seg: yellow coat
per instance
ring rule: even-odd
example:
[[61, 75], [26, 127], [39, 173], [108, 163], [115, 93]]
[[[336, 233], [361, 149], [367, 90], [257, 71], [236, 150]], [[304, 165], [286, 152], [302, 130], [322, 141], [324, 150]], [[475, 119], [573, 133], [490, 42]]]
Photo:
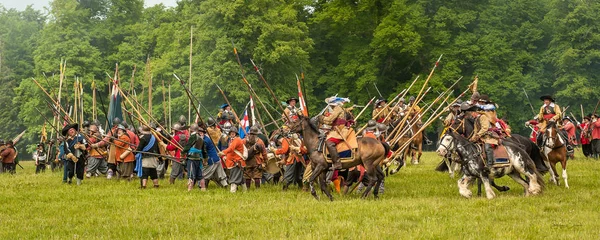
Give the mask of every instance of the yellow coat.
[[[547, 125], [547, 121], [544, 117], [544, 114], [546, 114], [545, 108], [546, 107], [542, 106], [538, 115], [538, 120], [540, 124], [539, 129], [540, 127], [540, 132], [545, 132], [546, 127]], [[553, 108], [555, 116], [552, 117], [551, 120], [554, 120], [559, 127], [560, 125], [562, 116], [562, 112], [560, 108], [557, 104], [554, 104], [554, 108]]]
[[476, 119], [474, 128], [473, 135], [470, 140], [477, 140], [481, 141], [485, 143], [498, 145], [498, 139], [490, 135], [489, 128], [492, 126], [490, 120], [486, 115], [482, 114]]
[[322, 123], [328, 125], [332, 126], [332, 128], [329, 132], [327, 136], [327, 139], [331, 138], [338, 139], [345, 139], [345, 136], [349, 135], [348, 134], [348, 128], [344, 125], [335, 125], [336, 120], [339, 119], [345, 119], [345, 113], [344, 109], [340, 106], [335, 106], [330, 112], [326, 112], [323, 116], [321, 120]]

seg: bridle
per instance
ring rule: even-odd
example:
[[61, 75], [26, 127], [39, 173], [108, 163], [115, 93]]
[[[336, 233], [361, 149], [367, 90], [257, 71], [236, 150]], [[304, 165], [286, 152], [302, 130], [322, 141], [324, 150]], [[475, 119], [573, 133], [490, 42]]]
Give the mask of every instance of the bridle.
[[[547, 125], [547, 127], [544, 133], [543, 138], [543, 146], [547, 147], [553, 150], [556, 149], [563, 147], [565, 144], [562, 140], [559, 135], [558, 128], [554, 124], [550, 129]], [[552, 147], [546, 145], [549, 139], [552, 139], [554, 143], [554, 146]], [[552, 134], [548, 134], [549, 129], [555, 130], [553, 131], [555, 132], [554, 136], [549, 136]], [[556, 143], [560, 143], [561, 144], [556, 144]]]

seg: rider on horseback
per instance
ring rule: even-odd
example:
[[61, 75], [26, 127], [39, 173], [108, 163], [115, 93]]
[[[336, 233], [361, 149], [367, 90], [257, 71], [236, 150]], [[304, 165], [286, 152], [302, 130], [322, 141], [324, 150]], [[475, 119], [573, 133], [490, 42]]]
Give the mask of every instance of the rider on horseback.
[[[539, 127], [540, 131], [537, 137], [537, 144], [541, 149], [543, 144], [543, 134], [545, 133], [547, 125], [551, 122], [555, 122], [558, 127], [561, 127], [561, 124], [559, 120], [561, 120], [562, 114], [561, 108], [555, 103], [555, 99], [551, 95], [546, 95], [539, 98], [544, 101], [544, 105], [540, 109], [537, 119], [539, 122]], [[567, 150], [572, 152], [572, 145], [568, 144], [568, 140], [563, 133], [559, 134], [564, 141], [567, 145]]]
[[500, 135], [497, 133], [496, 128], [491, 122], [487, 115], [481, 113], [480, 107], [475, 105], [470, 107], [466, 109], [460, 109], [465, 111], [467, 115], [471, 115], [475, 120], [474, 130], [472, 135], [469, 141], [474, 142], [478, 142], [483, 143], [485, 153], [486, 157], [486, 171], [490, 173], [494, 162], [494, 158], [493, 147], [499, 144]]
[[348, 112], [341, 106], [345, 103], [351, 101], [347, 98], [331, 97], [324, 100], [328, 105], [328, 111], [325, 111], [324, 114], [319, 116], [319, 121], [322, 125], [323, 134], [319, 135], [319, 149], [325, 139], [326, 139], [326, 146], [333, 163], [331, 168], [338, 170], [342, 168], [342, 166], [336, 146], [339, 143], [345, 141], [345, 136], [348, 136], [349, 131], [355, 131], [349, 127], [353, 124], [353, 120], [347, 118]]
[[383, 99], [380, 99], [376, 101], [375, 106], [376, 106], [372, 113], [372, 117], [379, 123], [384, 123], [384, 120], [387, 121], [386, 117], [388, 116], [389, 112], [390, 111], [388, 106], [387, 105], [387, 100]]

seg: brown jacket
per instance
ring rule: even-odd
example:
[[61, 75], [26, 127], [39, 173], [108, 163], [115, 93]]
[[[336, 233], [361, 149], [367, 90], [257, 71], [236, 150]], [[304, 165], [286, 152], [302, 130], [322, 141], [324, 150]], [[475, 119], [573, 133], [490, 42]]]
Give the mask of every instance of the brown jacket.
[[483, 114], [480, 115], [480, 116], [475, 119], [475, 124], [474, 128], [473, 135], [471, 138], [471, 141], [480, 141], [489, 144], [493, 144], [498, 145], [498, 138], [493, 136], [493, 134], [489, 129], [493, 126], [487, 116]]
[[3, 150], [0, 154], [0, 156], [2, 159], [2, 163], [9, 164], [14, 163], [14, 160], [16, 156], [16, 152], [14, 148], [12, 147], [7, 147], [7, 148]]

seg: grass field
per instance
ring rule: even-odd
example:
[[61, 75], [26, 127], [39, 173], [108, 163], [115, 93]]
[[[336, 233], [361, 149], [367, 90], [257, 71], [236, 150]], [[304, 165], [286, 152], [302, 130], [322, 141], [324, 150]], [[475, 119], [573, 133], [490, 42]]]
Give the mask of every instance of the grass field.
[[570, 189], [548, 184], [544, 195], [526, 198], [522, 196], [522, 187], [506, 177], [496, 182], [512, 187], [510, 191], [498, 194], [496, 199], [488, 200], [483, 197], [464, 199], [458, 194], [456, 180], [432, 170], [440, 159], [433, 153], [425, 153], [421, 165], [410, 165], [386, 180], [386, 190], [379, 200], [361, 200], [355, 195], [343, 197], [337, 196], [334, 202], [314, 200], [309, 194], [295, 189], [282, 193], [279, 186], [267, 186], [257, 191], [252, 188], [249, 192], [232, 194], [225, 189], [217, 189], [212, 183], [208, 192], [187, 192], [183, 180], [173, 185], [161, 180], [161, 188], [140, 190], [137, 182], [116, 181], [97, 178], [86, 180], [82, 186], [62, 184], [62, 172], [35, 175], [32, 162], [23, 162], [24, 170], [20, 170], [17, 175], [0, 174], [0, 239], [46, 238], [65, 239], [115, 238], [120, 239], [164, 238], [171, 239], [229, 239], [233, 238], [278, 239], [283, 238], [306, 239], [535, 239], [600, 239], [600, 233], [600, 161], [579, 159], [569, 162]]

